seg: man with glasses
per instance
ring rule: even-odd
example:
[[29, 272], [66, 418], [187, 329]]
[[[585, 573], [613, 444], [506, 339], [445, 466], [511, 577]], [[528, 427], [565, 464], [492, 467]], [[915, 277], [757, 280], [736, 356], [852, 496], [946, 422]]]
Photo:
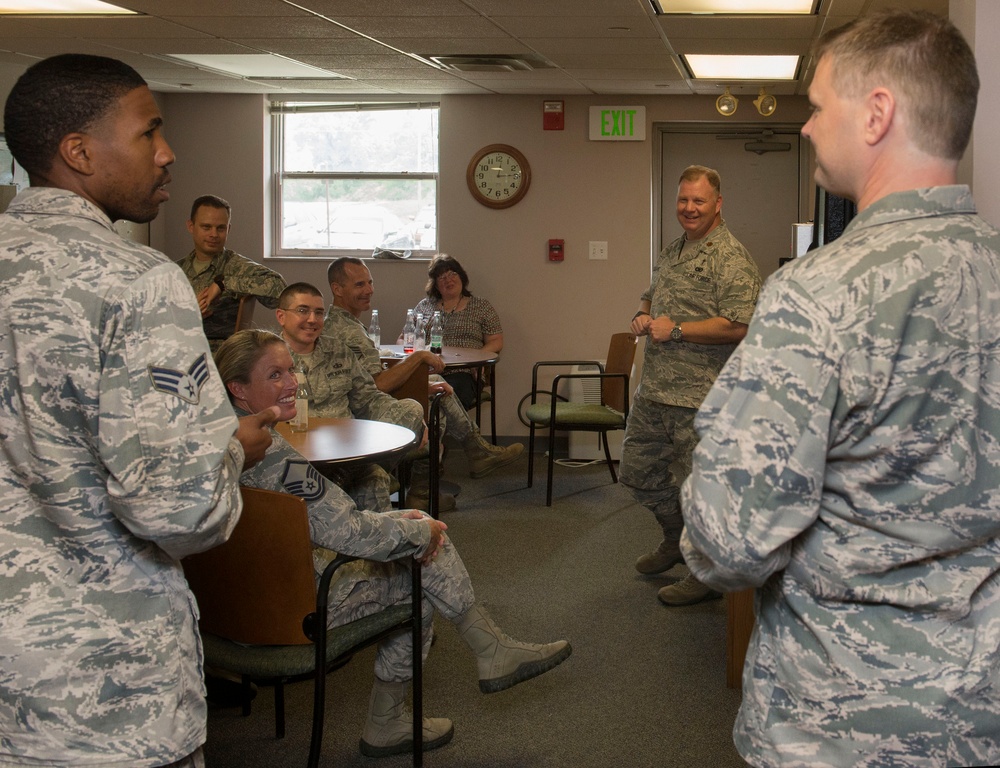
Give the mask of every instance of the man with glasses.
[[[276, 317], [296, 365], [302, 367], [311, 390], [310, 415], [322, 418], [361, 418], [395, 424], [411, 429], [417, 436], [425, 433], [422, 405], [413, 400], [399, 400], [379, 390], [370, 376], [360, 365], [349, 347], [337, 339], [322, 335], [325, 307], [321, 292], [310, 283], [300, 282], [286, 287], [279, 296]], [[383, 511], [389, 509], [390, 477], [380, 466], [372, 464], [351, 471], [335, 481], [350, 494], [359, 508]], [[410, 506], [421, 508], [413, 501], [422, 499], [426, 508], [427, 491], [417, 472], [409, 498]]]
[[226, 248], [226, 244], [231, 224], [231, 206], [227, 201], [214, 195], [204, 195], [194, 201], [187, 227], [193, 238], [194, 250], [178, 263], [194, 289], [202, 315], [204, 329], [213, 353], [221, 342], [233, 333], [241, 299], [245, 296], [252, 296], [263, 305], [272, 309], [278, 306], [277, 298], [285, 287], [285, 282], [280, 274]]

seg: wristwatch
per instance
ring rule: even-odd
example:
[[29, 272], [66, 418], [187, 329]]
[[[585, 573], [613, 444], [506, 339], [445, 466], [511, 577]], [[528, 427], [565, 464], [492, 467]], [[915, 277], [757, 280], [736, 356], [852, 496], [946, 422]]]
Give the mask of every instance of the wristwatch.
[[671, 341], [678, 342], [683, 340], [682, 328], [680, 322], [673, 327], [670, 333], [670, 337]]

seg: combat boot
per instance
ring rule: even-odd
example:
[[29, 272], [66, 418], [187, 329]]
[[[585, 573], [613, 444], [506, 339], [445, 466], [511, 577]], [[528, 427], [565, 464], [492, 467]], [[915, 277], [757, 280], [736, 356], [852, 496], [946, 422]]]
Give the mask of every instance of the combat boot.
[[661, 588], [658, 592], [658, 598], [665, 604], [671, 606], [684, 606], [693, 605], [706, 600], [717, 599], [721, 597], [720, 593], [701, 583], [692, 573], [682, 580], [674, 584]]
[[511, 463], [517, 459], [523, 451], [523, 444], [517, 443], [507, 446], [495, 446], [485, 441], [477, 430], [473, 430], [461, 444], [469, 462], [470, 478], [480, 478], [501, 467]]
[[[360, 742], [360, 752], [367, 757], [382, 757], [411, 751], [413, 744], [413, 715], [406, 703], [410, 685], [409, 681], [394, 683], [382, 681], [376, 678], [371, 695], [368, 715]], [[423, 750], [430, 750], [443, 746], [452, 739], [454, 732], [452, 721], [445, 718], [423, 718]]]
[[555, 668], [572, 654], [572, 649], [568, 642], [562, 640], [546, 644], [521, 643], [510, 638], [499, 629], [481, 607], [474, 605], [469, 611], [458, 619], [456, 626], [461, 637], [477, 657], [480, 690], [484, 693], [499, 692]]
[[[406, 496], [406, 507], [429, 512], [429, 480], [423, 472], [413, 472], [410, 488]], [[454, 495], [439, 491], [438, 498], [437, 513], [449, 512], [457, 509], [457, 503]]]
[[664, 540], [654, 552], [639, 557], [635, 564], [636, 569], [640, 574], [649, 575], [661, 573], [684, 561], [677, 542], [669, 543]]

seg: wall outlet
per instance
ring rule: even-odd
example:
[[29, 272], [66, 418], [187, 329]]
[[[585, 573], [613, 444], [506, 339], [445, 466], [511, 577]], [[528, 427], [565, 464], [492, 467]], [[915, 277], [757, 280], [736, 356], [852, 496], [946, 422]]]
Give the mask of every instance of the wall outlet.
[[607, 241], [589, 241], [589, 258], [593, 260], [608, 260], [608, 245]]

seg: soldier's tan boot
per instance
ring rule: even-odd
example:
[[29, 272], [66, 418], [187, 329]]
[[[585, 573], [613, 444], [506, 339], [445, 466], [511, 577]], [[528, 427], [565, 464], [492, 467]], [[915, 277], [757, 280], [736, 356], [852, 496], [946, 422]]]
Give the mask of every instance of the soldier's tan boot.
[[[412, 751], [412, 712], [406, 702], [410, 685], [408, 681], [396, 683], [385, 682], [376, 678], [371, 695], [368, 715], [360, 742], [360, 752], [367, 757], [382, 757]], [[452, 739], [454, 732], [452, 721], [445, 718], [423, 718], [423, 750], [430, 750], [443, 746]]]
[[568, 642], [562, 640], [546, 644], [523, 643], [512, 639], [502, 632], [480, 606], [474, 606], [456, 622], [459, 634], [477, 657], [480, 690], [484, 693], [499, 692], [555, 668], [571, 655], [572, 649]]
[[523, 451], [523, 444], [515, 443], [509, 446], [495, 446], [485, 441], [477, 430], [473, 430], [463, 442], [463, 448], [469, 462], [470, 478], [480, 478], [501, 467], [511, 463], [517, 459]]
[[668, 543], [664, 540], [654, 552], [644, 555], [637, 559], [635, 567], [638, 572], [647, 575], [662, 573], [685, 561], [677, 542]]
[[706, 600], [717, 599], [721, 597], [720, 593], [703, 584], [693, 575], [693, 574], [689, 574], [684, 579], [674, 584], [661, 588], [658, 592], [658, 599], [667, 606], [684, 606], [693, 605]]
[[[410, 488], [406, 496], [405, 504], [406, 508], [418, 509], [424, 511], [429, 511], [429, 478], [421, 472], [413, 472]], [[437, 513], [449, 512], [457, 509], [457, 501], [453, 495], [439, 491]]]

